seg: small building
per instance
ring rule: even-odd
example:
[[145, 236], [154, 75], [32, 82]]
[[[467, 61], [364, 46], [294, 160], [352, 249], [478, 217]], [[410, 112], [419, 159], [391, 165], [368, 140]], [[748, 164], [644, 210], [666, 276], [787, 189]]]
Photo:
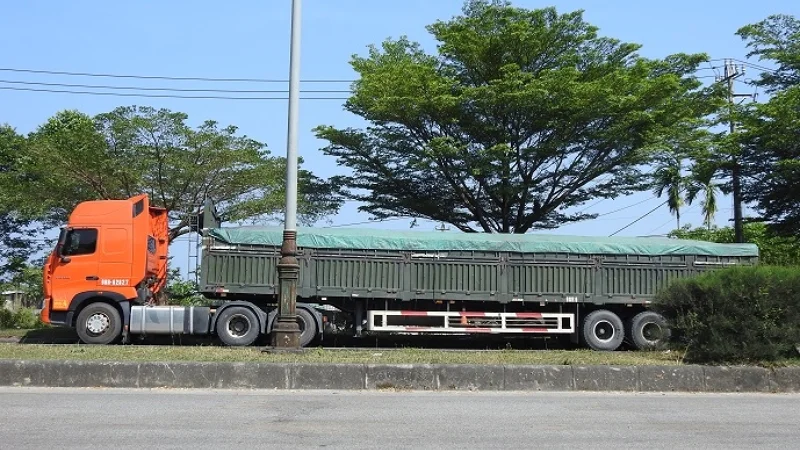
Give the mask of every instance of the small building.
[[0, 307], [13, 311], [16, 311], [23, 308], [41, 309], [42, 305], [42, 299], [36, 297], [28, 296], [25, 292], [20, 290], [11, 289], [0, 292]]

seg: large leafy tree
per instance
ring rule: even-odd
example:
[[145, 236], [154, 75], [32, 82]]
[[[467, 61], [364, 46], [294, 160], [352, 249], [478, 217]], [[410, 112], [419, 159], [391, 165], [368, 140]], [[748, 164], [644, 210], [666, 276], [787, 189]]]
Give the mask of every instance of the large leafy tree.
[[751, 51], [748, 56], [758, 56], [761, 60], [770, 61], [778, 67], [774, 70], [766, 70], [757, 83], [771, 93], [768, 102], [753, 105], [743, 117], [743, 127], [745, 131], [742, 135], [747, 157], [744, 162], [746, 172], [754, 181], [745, 192], [745, 199], [754, 202], [766, 221], [771, 222], [775, 229], [787, 234], [796, 235], [800, 232], [800, 198], [797, 194], [800, 183], [800, 101], [800, 20], [784, 15], [774, 15], [756, 24], [744, 27], [737, 32], [746, 42]]
[[[246, 136], [238, 135], [235, 126], [221, 127], [216, 122], [207, 121], [194, 128], [187, 125], [187, 114], [148, 107], [120, 107], [110, 112], [91, 117], [76, 111], [59, 112], [32, 134], [27, 168], [36, 178], [31, 187], [44, 209], [64, 216], [79, 201], [94, 199], [124, 198], [146, 192], [155, 204], [169, 209], [171, 223], [170, 240], [190, 232], [190, 215], [197, 212], [206, 199], [214, 200], [223, 219], [232, 221], [268, 219], [281, 212], [284, 206], [285, 158], [271, 156], [265, 145]], [[302, 221], [311, 222], [336, 211], [341, 203], [333, 186], [302, 169], [300, 175], [299, 217]]]
[[585, 22], [580, 11], [559, 15], [554, 8], [531, 10], [513, 7], [507, 1], [469, 1], [462, 15], [427, 27], [438, 43], [438, 54], [427, 54], [420, 45], [402, 37], [370, 48], [367, 56], [354, 56], [350, 63], [359, 75], [345, 109], [369, 121], [368, 129], [317, 127], [317, 135], [328, 142], [323, 151], [353, 172], [340, 178], [350, 198], [366, 202], [362, 209], [379, 218], [404, 215], [447, 222], [464, 231], [509, 232], [523, 233], [531, 229], [556, 227], [563, 223], [593, 218], [591, 214], [574, 213], [575, 207], [597, 198], [612, 198], [653, 186], [642, 168], [651, 161], [651, 150], [678, 129], [688, 127], [715, 108], [713, 97], [692, 74], [706, 56], [679, 54], [660, 59], [646, 59], [637, 55], [638, 45], [598, 35], [597, 28]]
[[33, 220], [31, 203], [19, 202], [17, 196], [20, 191], [20, 184], [26, 176], [19, 169], [20, 159], [23, 155], [27, 140], [8, 125], [0, 125], [0, 283], [11, 281], [25, 269], [29, 260], [41, 247], [41, 230], [44, 225]]

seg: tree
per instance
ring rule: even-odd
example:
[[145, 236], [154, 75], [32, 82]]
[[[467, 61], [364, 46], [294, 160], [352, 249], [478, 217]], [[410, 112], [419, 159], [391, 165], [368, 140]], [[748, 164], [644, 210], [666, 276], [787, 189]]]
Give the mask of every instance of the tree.
[[666, 192], [667, 198], [666, 203], [671, 213], [675, 214], [676, 218], [677, 228], [681, 228], [680, 221], [680, 209], [684, 203], [683, 197], [687, 181], [682, 172], [682, 158], [675, 152], [670, 152], [660, 156], [653, 176], [654, 180], [654, 192], [657, 197], [662, 197]]
[[599, 36], [596, 28], [583, 20], [581, 11], [559, 15], [554, 8], [530, 10], [510, 6], [509, 2], [472, 0], [465, 5], [462, 16], [432, 24], [427, 29], [439, 41], [438, 54], [432, 55], [406, 38], [385, 40], [380, 48], [370, 45], [368, 56], [352, 56], [351, 65], [359, 75], [345, 109], [369, 121], [367, 129], [317, 127], [317, 136], [328, 142], [322, 152], [337, 157], [338, 163], [352, 169], [352, 175], [339, 177], [348, 197], [366, 203], [360, 209], [378, 218], [409, 216], [449, 223], [464, 231], [507, 232], [522, 233], [595, 217], [571, 209], [593, 199], [615, 197], [650, 188], [651, 184], [641, 169], [651, 161], [651, 148], [671, 135], [677, 127], [688, 126], [714, 109], [714, 88], [705, 89], [692, 74], [707, 56], [679, 54], [662, 59], [647, 59], [636, 55], [639, 45]]
[[[189, 127], [187, 114], [163, 109], [131, 106], [121, 107], [93, 118], [76, 111], [62, 111], [33, 133], [28, 169], [37, 176], [34, 191], [42, 205], [48, 210], [64, 216], [77, 202], [94, 199], [124, 198], [147, 192], [155, 205], [167, 208], [171, 217], [170, 241], [190, 231], [190, 215], [198, 212], [206, 198], [214, 201], [223, 219], [230, 221], [270, 219], [284, 208], [285, 159], [270, 155], [264, 144], [245, 136], [239, 136], [235, 126], [221, 127], [215, 121], [206, 121], [196, 128]], [[341, 203], [334, 185], [319, 179], [307, 170], [301, 170], [299, 174], [300, 200], [298, 210], [301, 222], [308, 223], [335, 212]]]
[[746, 46], [751, 50], [747, 55], [748, 58], [756, 56], [762, 61], [771, 61], [777, 64], [776, 70], [766, 70], [762, 72], [760, 80], [756, 81], [757, 85], [765, 88], [768, 92], [772, 93], [791, 88], [800, 84], [800, 20], [792, 16], [783, 14], [776, 14], [768, 17], [763, 21], [745, 26], [739, 29], [736, 34], [747, 42]]
[[790, 16], [774, 15], [756, 24], [743, 27], [737, 32], [746, 42], [751, 51], [748, 55], [775, 62], [778, 68], [774, 71], [766, 70], [757, 84], [766, 88], [772, 94], [768, 102], [754, 105], [743, 115], [742, 144], [748, 156], [744, 161], [747, 174], [754, 181], [744, 193], [744, 198], [755, 203], [763, 218], [771, 223], [774, 229], [788, 235], [797, 235], [800, 231], [800, 198], [796, 194], [800, 179], [800, 81], [800, 21]]
[[688, 180], [688, 185], [686, 195], [686, 203], [692, 205], [696, 199], [700, 199], [704, 220], [704, 225], [710, 230], [712, 227], [715, 216], [718, 209], [717, 204], [717, 193], [720, 189], [718, 184], [715, 181], [716, 171], [716, 167], [706, 161], [695, 161], [692, 172]]
[[42, 226], [38, 226], [30, 215], [30, 205], [16, 201], [17, 192], [19, 192], [19, 182], [24, 178], [24, 174], [19, 171], [19, 160], [24, 151], [26, 140], [8, 125], [1, 125], [0, 130], [0, 283], [9, 281], [20, 274], [26, 267], [29, 258], [41, 248], [40, 233]]
[[[800, 242], [797, 237], [789, 237], [777, 235], [764, 223], [753, 222], [744, 224], [745, 242], [756, 244], [759, 249], [759, 257], [760, 263], [765, 265], [800, 266]], [[686, 226], [682, 228], [672, 231], [669, 236], [681, 239], [697, 240], [720, 243], [735, 243], [735, 237], [733, 227], [690, 228], [692, 226]]]

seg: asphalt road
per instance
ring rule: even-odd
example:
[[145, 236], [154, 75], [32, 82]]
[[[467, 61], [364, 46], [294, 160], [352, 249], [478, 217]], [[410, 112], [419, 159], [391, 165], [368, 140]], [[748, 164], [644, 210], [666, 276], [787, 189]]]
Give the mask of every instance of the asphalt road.
[[417, 448], [663, 448], [797, 448], [800, 444], [800, 395], [744, 395], [545, 393], [322, 392], [318, 391], [289, 392], [0, 388], [0, 449], [105, 448], [215, 448]]

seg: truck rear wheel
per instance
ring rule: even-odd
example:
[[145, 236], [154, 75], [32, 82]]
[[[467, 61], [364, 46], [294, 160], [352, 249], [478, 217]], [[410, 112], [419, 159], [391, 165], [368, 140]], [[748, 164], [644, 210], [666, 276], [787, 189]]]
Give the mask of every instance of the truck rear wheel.
[[106, 303], [99, 302], [92, 303], [82, 309], [77, 318], [75, 329], [81, 341], [87, 344], [100, 345], [106, 345], [111, 343], [121, 336], [122, 326], [120, 312], [114, 307]]
[[665, 319], [658, 313], [651, 311], [645, 311], [634, 316], [630, 323], [630, 338], [636, 348], [640, 350], [652, 350], [664, 348], [671, 334]]
[[300, 308], [296, 310], [298, 318], [298, 325], [300, 329], [299, 343], [300, 347], [305, 347], [311, 343], [317, 336], [317, 325], [311, 313], [304, 309]]
[[234, 306], [224, 310], [219, 316], [216, 325], [216, 332], [220, 340], [225, 344], [229, 346], [248, 346], [254, 343], [260, 334], [260, 329], [258, 319], [255, 313], [249, 308], [238, 306]]
[[582, 332], [584, 340], [591, 349], [601, 351], [614, 351], [621, 345], [624, 339], [624, 326], [622, 321], [617, 315], [610, 311], [606, 310], [597, 310], [587, 314], [583, 322]]

